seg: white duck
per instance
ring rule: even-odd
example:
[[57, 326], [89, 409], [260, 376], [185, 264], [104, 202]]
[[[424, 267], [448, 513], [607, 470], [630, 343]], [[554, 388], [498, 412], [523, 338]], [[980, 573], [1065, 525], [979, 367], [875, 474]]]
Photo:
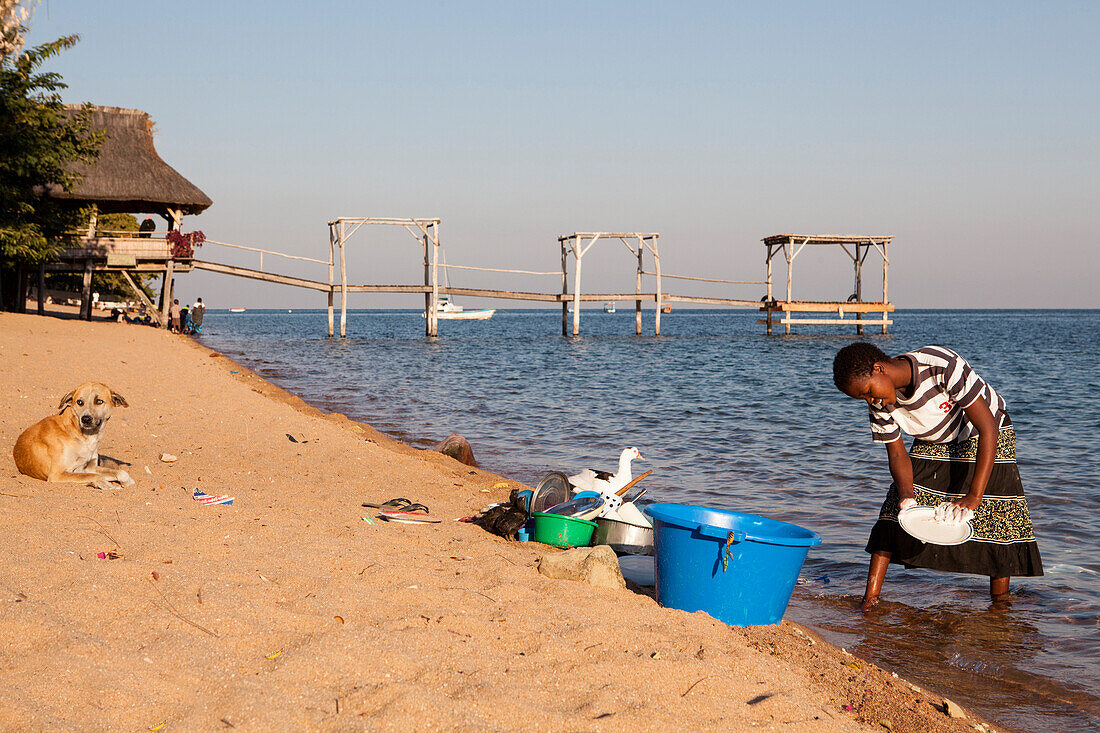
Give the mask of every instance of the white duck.
[[620, 456], [617, 472], [613, 474], [605, 471], [597, 471], [590, 469], [586, 469], [575, 475], [567, 477], [569, 484], [577, 491], [597, 491], [603, 494], [613, 494], [632, 480], [631, 461], [644, 459], [636, 447], [630, 447], [623, 450]]

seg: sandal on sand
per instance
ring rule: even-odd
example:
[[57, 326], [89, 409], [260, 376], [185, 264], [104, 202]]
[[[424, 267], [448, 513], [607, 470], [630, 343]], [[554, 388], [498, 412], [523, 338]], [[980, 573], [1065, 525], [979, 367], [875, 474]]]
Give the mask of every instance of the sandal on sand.
[[365, 507], [387, 509], [394, 509], [394, 510], [413, 505], [413, 504], [408, 498], [393, 498], [380, 504], [374, 503], [363, 503], [361, 506]]
[[388, 510], [380, 512], [380, 517], [388, 521], [393, 521], [407, 523], [437, 523], [443, 521], [439, 518], [430, 516], [428, 507], [422, 504], [417, 503], [408, 505], [395, 510]]

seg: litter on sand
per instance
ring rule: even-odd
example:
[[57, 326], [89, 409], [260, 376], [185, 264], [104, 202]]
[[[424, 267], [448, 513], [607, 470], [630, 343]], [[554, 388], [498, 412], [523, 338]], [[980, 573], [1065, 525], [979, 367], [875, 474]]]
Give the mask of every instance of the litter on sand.
[[195, 488], [193, 495], [194, 500], [204, 505], [233, 505], [234, 497], [227, 495], [210, 495]]
[[439, 523], [441, 519], [430, 515], [428, 507], [422, 504], [416, 503], [400, 507], [400, 509], [384, 510], [380, 512], [379, 517], [388, 521], [407, 523]]

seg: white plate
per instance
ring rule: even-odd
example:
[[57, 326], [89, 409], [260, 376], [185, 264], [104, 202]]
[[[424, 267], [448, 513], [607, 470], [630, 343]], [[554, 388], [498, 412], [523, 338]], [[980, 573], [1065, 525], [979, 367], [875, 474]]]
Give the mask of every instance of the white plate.
[[973, 537], [973, 529], [969, 522], [956, 525], [936, 521], [934, 517], [935, 507], [918, 506], [902, 510], [898, 515], [898, 519], [901, 526], [906, 532], [915, 538], [924, 542], [939, 545], [955, 545], [965, 543]]

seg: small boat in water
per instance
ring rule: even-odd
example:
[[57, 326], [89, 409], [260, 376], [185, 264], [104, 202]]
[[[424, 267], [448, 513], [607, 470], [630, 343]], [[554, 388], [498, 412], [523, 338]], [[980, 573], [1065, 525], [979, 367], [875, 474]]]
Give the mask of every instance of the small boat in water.
[[235, 307], [227, 309], [232, 313], [241, 313], [246, 311], [247, 310], [243, 307]]
[[605, 313], [612, 314], [616, 312], [616, 306], [614, 302], [605, 302], [603, 309]]
[[449, 295], [440, 295], [436, 304], [436, 317], [440, 320], [489, 320], [495, 313], [496, 309], [466, 310], [461, 306], [451, 301]]

